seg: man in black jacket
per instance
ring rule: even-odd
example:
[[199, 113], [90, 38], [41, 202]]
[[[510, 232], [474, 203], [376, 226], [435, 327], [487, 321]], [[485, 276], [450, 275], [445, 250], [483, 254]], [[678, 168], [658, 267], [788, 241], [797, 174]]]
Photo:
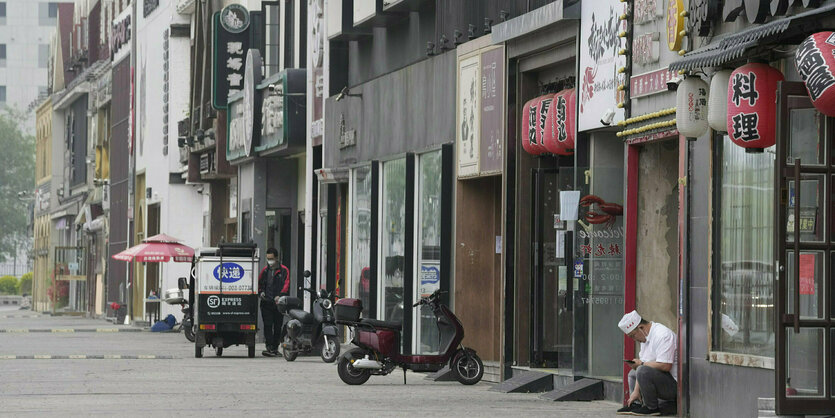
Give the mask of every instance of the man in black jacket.
[[263, 330], [266, 342], [266, 349], [261, 354], [265, 356], [272, 357], [278, 355], [278, 346], [281, 341], [282, 316], [278, 311], [276, 304], [276, 297], [289, 295], [290, 280], [288, 268], [278, 262], [278, 251], [274, 248], [269, 248], [266, 255], [267, 265], [260, 273], [258, 283], [258, 290], [261, 301], [260, 305], [262, 318], [264, 326]]

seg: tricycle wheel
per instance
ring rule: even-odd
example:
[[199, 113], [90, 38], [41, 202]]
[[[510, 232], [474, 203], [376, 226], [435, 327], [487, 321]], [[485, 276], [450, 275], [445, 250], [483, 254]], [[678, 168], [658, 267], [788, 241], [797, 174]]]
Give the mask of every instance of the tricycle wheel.
[[195, 336], [193, 320], [189, 319], [184, 319], [182, 323], [181, 328], [183, 328], [184, 334], [188, 341], [193, 342], [195, 341]]
[[248, 348], [248, 357], [250, 358], [254, 358], [255, 356], [255, 345], [249, 345]]
[[195, 344], [195, 358], [202, 358], [203, 356], [203, 347], [199, 346], [200, 345]]
[[483, 363], [479, 357], [475, 352], [468, 350], [464, 350], [456, 354], [454, 358], [452, 370], [457, 380], [464, 385], [472, 385], [479, 382], [482, 379], [484, 371]]
[[223, 353], [223, 348], [221, 347], [217, 347], [215, 351], [216, 351], [216, 355], [217, 357], [221, 357]]
[[325, 363], [333, 363], [338, 358], [340, 351], [340, 344], [337, 337], [325, 335], [323, 339], [321, 354], [321, 357]]
[[360, 385], [366, 382], [370, 377], [370, 370], [366, 369], [356, 369], [352, 367], [353, 362], [364, 357], [366, 353], [363, 349], [355, 348], [345, 353], [339, 360], [337, 367], [339, 378], [345, 383], [351, 385]]

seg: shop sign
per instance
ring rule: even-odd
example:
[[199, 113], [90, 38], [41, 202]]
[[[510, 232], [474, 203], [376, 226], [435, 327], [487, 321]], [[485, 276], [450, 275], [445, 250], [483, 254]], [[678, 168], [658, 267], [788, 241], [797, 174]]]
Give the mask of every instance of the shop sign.
[[147, 18], [159, 5], [159, 0], [144, 0], [143, 3], [143, 17]]
[[[807, 234], [811, 234], [815, 233], [816, 228], [817, 210], [814, 208], [800, 208], [800, 218], [799, 223], [800, 233]], [[795, 217], [793, 208], [790, 208], [787, 216], [786, 227], [787, 236], [793, 234], [795, 230]]]
[[633, 41], [633, 59], [634, 63], [644, 66], [658, 62], [660, 58], [660, 32], [655, 32], [637, 36]]
[[35, 193], [35, 206], [38, 211], [42, 213], [49, 210], [50, 204], [51, 193], [49, 189], [49, 183], [46, 183], [37, 189]]
[[312, 75], [314, 83], [312, 103], [313, 107], [313, 121], [310, 126], [310, 135], [313, 141], [313, 145], [321, 145], [324, 132], [323, 107], [323, 100], [324, 80], [322, 67], [323, 65], [324, 51], [325, 27], [323, 15], [324, 5], [323, 7], [324, 0], [308, 0], [309, 9], [313, 15], [310, 36], [312, 40], [311, 49], [311, 61]]
[[[724, 0], [723, 18], [725, 22], [733, 22], [744, 12], [748, 19], [749, 23], [763, 23], [771, 16], [781, 16], [786, 15], [790, 5], [794, 1], [788, 0]], [[803, 7], [817, 7], [821, 0], [803, 0]]]
[[684, 29], [684, 17], [682, 14], [684, 7], [682, 0], [668, 0], [668, 5], [666, 15], [666, 20], [667, 40], [669, 51], [679, 51], [681, 48], [683, 37], [682, 32]]
[[481, 98], [480, 107], [481, 133], [480, 156], [479, 161], [481, 174], [497, 173], [503, 170], [504, 112], [504, 48], [493, 48], [481, 54]]
[[224, 110], [228, 107], [229, 98], [242, 90], [243, 86], [246, 52], [249, 48], [249, 14], [241, 5], [233, 4], [214, 14], [213, 41], [212, 104], [215, 109]]
[[457, 128], [457, 139], [458, 173], [459, 177], [479, 175], [479, 155], [477, 151], [480, 144], [480, 113], [478, 105], [481, 93], [479, 72], [480, 68], [480, 57], [476, 55], [458, 61]]
[[633, 75], [630, 79], [630, 94], [632, 98], [647, 96], [668, 91], [667, 82], [676, 77], [676, 73], [665, 68], [659, 70], [637, 75]]
[[835, 75], [832, 70], [835, 66], [835, 57], [833, 53], [835, 49], [835, 32], [820, 32], [806, 38], [797, 49], [795, 57], [797, 70], [803, 80], [814, 106], [822, 113], [828, 116], [835, 116], [835, 89], [831, 88], [835, 83]]
[[247, 53], [242, 99], [230, 102], [227, 150], [227, 160], [232, 160], [251, 156], [253, 148], [254, 134], [259, 131], [257, 126], [260, 121], [257, 112], [256, 104], [257, 100], [257, 92], [255, 87], [261, 80], [261, 74], [262, 62], [259, 51], [251, 48]]
[[131, 34], [132, 30], [130, 8], [126, 8], [112, 23], [110, 48], [114, 63], [118, 61], [128, 54], [129, 48], [128, 48], [131, 38]]
[[654, 22], [659, 16], [659, 4], [663, 4], [663, 0], [636, 0], [634, 4], [634, 24], [644, 24]]
[[775, 144], [776, 140], [776, 103], [778, 82], [785, 79], [779, 70], [762, 63], [749, 63], [733, 71], [729, 84], [727, 98], [728, 109], [727, 124], [727, 131], [732, 141], [741, 147], [755, 149], [763, 149]]
[[579, 107], [578, 130], [583, 131], [607, 126], [601, 122], [601, 113], [610, 110], [616, 114], [611, 124], [616, 124], [624, 119], [624, 110], [616, 105], [625, 101], [625, 91], [617, 89], [618, 85], [625, 84], [625, 74], [618, 74], [618, 68], [625, 68], [627, 60], [626, 55], [619, 55], [618, 51], [623, 47], [619, 33], [626, 29], [626, 21], [621, 21], [619, 16], [627, 12], [628, 4], [617, 0], [601, 0], [593, 2], [586, 2], [582, 9], [580, 39], [581, 44], [579, 62], [580, 76], [580, 88], [578, 93]]
[[689, 7], [688, 20], [690, 32], [699, 36], [710, 36], [714, 19], [718, 16], [719, 8], [719, 0], [689, 0]]
[[308, 104], [306, 90], [307, 69], [286, 69], [272, 75], [260, 85], [264, 100], [259, 107], [260, 135], [260, 142], [254, 149], [261, 154], [279, 152], [293, 152], [305, 147], [309, 126], [305, 123], [307, 115], [306, 110]]

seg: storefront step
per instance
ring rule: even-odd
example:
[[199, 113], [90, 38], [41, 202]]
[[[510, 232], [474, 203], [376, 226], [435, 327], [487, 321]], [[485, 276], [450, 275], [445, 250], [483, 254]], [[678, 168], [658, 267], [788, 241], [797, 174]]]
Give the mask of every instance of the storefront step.
[[774, 398], [758, 398], [758, 412], [757, 416], [761, 418], [768, 417], [796, 418], [804, 417], [801, 415], [793, 415], [789, 416], [785, 415], [777, 415], [775, 411], [776, 407]]
[[537, 371], [513, 369], [513, 376], [506, 380], [492, 387], [490, 391], [505, 393], [539, 393], [551, 391], [555, 388], [555, 379], [556, 375]]
[[553, 401], [583, 401], [600, 400], [604, 399], [604, 386], [602, 381], [595, 379], [584, 378], [567, 385], [559, 387], [553, 390], [540, 395], [541, 399]]

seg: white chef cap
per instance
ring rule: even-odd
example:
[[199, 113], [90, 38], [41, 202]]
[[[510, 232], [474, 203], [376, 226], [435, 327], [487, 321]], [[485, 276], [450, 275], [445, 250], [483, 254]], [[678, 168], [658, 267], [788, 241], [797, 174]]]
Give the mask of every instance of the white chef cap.
[[626, 334], [628, 334], [636, 329], [640, 323], [642, 318], [637, 312], [638, 311], [633, 310], [632, 312], [626, 313], [618, 323], [618, 327]]

